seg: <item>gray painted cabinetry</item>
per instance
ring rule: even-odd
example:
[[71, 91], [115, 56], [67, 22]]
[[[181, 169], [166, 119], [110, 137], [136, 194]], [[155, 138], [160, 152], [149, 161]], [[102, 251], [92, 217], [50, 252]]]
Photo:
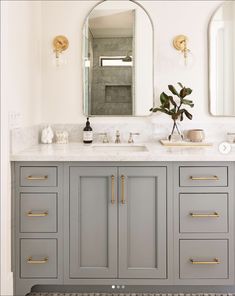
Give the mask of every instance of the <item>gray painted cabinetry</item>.
[[13, 240], [13, 266], [16, 295], [25, 295], [34, 285], [108, 285], [116, 284], [121, 285], [234, 285], [234, 245], [233, 241], [234, 223], [233, 219], [234, 213], [233, 201], [234, 189], [234, 164], [230, 163], [126, 163], [122, 162], [104, 163], [90, 163], [18, 162], [13, 164], [13, 179], [14, 183], [13, 206], [14, 227]]
[[166, 168], [130, 167], [71, 167], [70, 172], [70, 278], [166, 278]]

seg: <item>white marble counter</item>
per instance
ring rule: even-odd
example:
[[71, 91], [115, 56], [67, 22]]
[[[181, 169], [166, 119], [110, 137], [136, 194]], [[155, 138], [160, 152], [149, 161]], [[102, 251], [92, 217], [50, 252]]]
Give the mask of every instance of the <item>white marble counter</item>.
[[222, 154], [219, 150], [219, 143], [215, 143], [212, 147], [166, 147], [157, 142], [154, 143], [144, 143], [149, 151], [139, 152], [118, 152], [110, 151], [106, 152], [94, 151], [91, 145], [87, 145], [80, 143], [70, 143], [65, 145], [59, 144], [41, 144], [11, 155], [11, 161], [103, 161], [101, 162], [108, 161], [235, 161], [235, 147], [227, 154]]

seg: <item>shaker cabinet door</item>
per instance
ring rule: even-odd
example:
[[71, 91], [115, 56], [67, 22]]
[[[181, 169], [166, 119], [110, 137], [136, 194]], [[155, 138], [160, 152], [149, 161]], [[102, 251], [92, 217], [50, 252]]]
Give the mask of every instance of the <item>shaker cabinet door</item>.
[[119, 278], [166, 278], [166, 200], [166, 167], [123, 167], [119, 169]]
[[117, 183], [117, 169], [110, 167], [71, 167], [70, 170], [70, 278], [117, 278]]

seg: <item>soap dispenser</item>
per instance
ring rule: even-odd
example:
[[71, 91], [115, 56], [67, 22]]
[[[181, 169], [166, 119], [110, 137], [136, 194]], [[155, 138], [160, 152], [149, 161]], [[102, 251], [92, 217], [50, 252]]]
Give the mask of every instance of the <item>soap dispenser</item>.
[[83, 130], [83, 141], [85, 144], [89, 144], [92, 143], [93, 139], [93, 133], [92, 129], [90, 125], [89, 118], [87, 118], [87, 120], [85, 128]]

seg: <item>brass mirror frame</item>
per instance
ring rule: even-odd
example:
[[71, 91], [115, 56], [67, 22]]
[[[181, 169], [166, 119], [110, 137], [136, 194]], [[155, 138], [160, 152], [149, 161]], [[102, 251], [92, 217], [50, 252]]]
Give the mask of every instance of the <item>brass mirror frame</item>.
[[[110, 117], [108, 118], [115, 117], [127, 117], [133, 118], [138, 117], [143, 118], [152, 116], [151, 112], [147, 115], [96, 115], [90, 115], [85, 113], [85, 103], [86, 105], [84, 94], [84, 61], [83, 63], [84, 50], [85, 46], [84, 45], [84, 36], [83, 31], [84, 33], [84, 28], [92, 11], [99, 5], [105, 2], [110, 1], [116, 1], [114, 0], [104, 0], [100, 1], [91, 8], [87, 14], [83, 23], [82, 28], [82, 93], [83, 99], [82, 97], [83, 102], [82, 106], [83, 114], [84, 116], [95, 117]], [[154, 85], [155, 79], [155, 73], [154, 69], [155, 63], [155, 55], [154, 53], [155, 49], [154, 30], [154, 26], [153, 21], [148, 12], [142, 5], [134, 0], [122, 0], [124, 1], [128, 1], [133, 3], [142, 8], [148, 17], [149, 18], [152, 29], [152, 41], [153, 39], [152, 46], [152, 55], [153, 65], [152, 69], [153, 85], [153, 96], [152, 100], [154, 106], [155, 98], [155, 89]], [[152, 107], [151, 105], [150, 108]]]

